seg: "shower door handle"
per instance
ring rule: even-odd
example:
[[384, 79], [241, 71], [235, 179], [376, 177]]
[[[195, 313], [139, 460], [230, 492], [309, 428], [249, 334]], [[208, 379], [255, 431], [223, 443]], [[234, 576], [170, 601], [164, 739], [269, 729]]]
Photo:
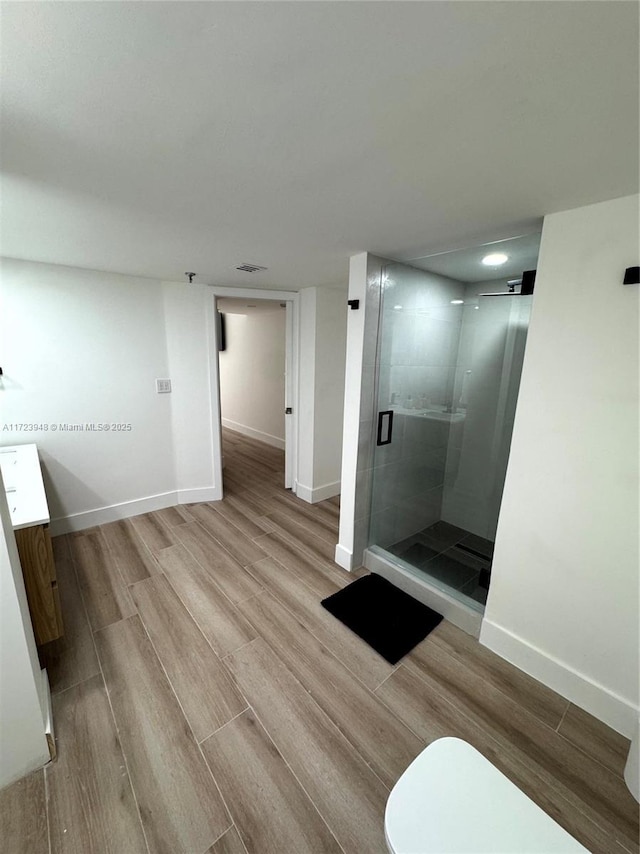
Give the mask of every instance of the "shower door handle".
[[392, 440], [393, 418], [394, 413], [393, 410], [380, 411], [378, 415], [377, 436], [377, 441], [376, 443], [378, 446], [390, 444]]

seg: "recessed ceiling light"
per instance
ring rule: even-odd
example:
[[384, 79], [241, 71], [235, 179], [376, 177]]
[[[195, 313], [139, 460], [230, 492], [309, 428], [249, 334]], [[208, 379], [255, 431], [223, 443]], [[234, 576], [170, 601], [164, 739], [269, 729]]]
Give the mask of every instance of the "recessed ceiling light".
[[450, 301], [452, 305], [459, 305], [464, 304], [464, 300], [460, 299], [455, 299], [457, 300], [452, 300]]
[[398, 304], [393, 306], [393, 309], [397, 311], [402, 310], [403, 306]]
[[501, 253], [493, 253], [489, 254], [482, 258], [482, 264], [489, 266], [499, 266], [507, 262], [508, 258], [507, 254]]

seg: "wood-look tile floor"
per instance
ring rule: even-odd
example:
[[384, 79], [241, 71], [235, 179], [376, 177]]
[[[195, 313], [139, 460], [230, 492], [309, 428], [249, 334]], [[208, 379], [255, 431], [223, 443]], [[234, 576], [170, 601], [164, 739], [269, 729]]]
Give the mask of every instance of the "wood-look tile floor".
[[592, 852], [638, 852], [638, 810], [621, 777], [629, 742], [444, 622], [397, 666], [391, 666], [320, 607], [320, 599], [353, 580], [332, 561], [339, 516], [338, 499], [307, 505], [283, 488], [283, 453], [225, 430], [225, 498], [223, 502], [171, 508], [56, 539], [55, 550], [66, 630], [65, 638], [42, 650], [51, 681], [58, 746], [57, 762], [0, 792], [0, 847], [9, 854], [68, 854], [162, 852], [175, 854], [295, 854], [327, 852], [386, 854], [382, 819], [389, 790], [412, 759], [435, 738], [452, 735], [468, 740]]

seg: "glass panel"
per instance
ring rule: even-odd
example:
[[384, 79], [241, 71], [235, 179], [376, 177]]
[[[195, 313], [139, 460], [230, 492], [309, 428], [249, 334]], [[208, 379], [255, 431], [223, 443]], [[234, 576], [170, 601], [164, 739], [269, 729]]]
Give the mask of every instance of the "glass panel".
[[[497, 279], [492, 269], [478, 281], [469, 281], [487, 246], [460, 253], [459, 279], [454, 278], [455, 260], [437, 255], [436, 273], [399, 264], [388, 264], [383, 275], [377, 358], [377, 412], [381, 422], [375, 424], [370, 534], [369, 545], [384, 549], [397, 562], [474, 608], [482, 608], [486, 600], [496, 528], [507, 465], [532, 297], [523, 295], [508, 275]], [[521, 247], [520, 261], [530, 267], [533, 240], [530, 235]], [[376, 445], [376, 439], [388, 440], [388, 417], [379, 413], [393, 411], [391, 442]]]

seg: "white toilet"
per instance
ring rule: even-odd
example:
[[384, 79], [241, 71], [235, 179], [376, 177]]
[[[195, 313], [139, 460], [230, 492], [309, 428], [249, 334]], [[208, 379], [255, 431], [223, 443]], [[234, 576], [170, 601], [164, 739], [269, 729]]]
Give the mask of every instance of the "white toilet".
[[461, 739], [448, 737], [433, 742], [415, 759], [398, 780], [390, 794], [385, 811], [385, 835], [390, 854], [514, 854], [565, 854], [588, 851], [522, 792], [473, 747]]

